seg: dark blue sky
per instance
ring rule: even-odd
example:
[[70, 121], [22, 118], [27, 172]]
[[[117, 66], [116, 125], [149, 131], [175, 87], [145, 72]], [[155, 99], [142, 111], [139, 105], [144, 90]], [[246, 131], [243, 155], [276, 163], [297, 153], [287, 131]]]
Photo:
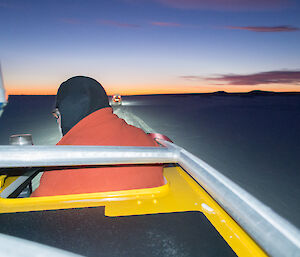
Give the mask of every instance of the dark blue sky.
[[283, 91], [300, 91], [300, 2], [292, 0], [166, 0], [112, 0], [108, 1], [76, 0], [51, 1], [47, 0], [0, 0], [0, 58], [6, 86], [9, 93], [54, 93], [61, 82], [75, 75], [88, 75], [100, 81], [109, 93], [133, 94], [138, 93], [207, 92], [220, 90], [233, 91], [247, 91], [257, 89]]

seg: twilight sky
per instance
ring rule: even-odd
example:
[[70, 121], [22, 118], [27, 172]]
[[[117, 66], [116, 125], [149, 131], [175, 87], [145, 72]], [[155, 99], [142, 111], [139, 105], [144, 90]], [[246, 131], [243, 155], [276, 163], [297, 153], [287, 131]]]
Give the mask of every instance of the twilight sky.
[[109, 94], [117, 93], [126, 94], [209, 92], [222, 90], [230, 92], [241, 92], [255, 90], [300, 91], [300, 1], [295, 0], [78, 0], [0, 0], [0, 58], [5, 85], [9, 94], [56, 94], [57, 87], [65, 80], [76, 75], [83, 75], [93, 77], [101, 83]]

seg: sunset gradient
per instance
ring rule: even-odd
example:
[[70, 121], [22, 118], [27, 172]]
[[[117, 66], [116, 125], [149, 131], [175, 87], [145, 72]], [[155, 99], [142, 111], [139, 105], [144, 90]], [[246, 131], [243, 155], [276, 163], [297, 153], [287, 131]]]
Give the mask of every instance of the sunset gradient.
[[55, 94], [59, 85], [72, 76], [81, 75], [93, 77], [103, 85], [109, 94], [119, 93], [123, 95], [138, 94], [183, 93], [197, 93], [221, 91], [234, 92], [246, 92], [254, 90], [281, 91], [300, 91], [300, 2], [295, 0], [209, 0], [113, 0], [109, 1], [77, 0], [45, 1], [29, 0], [0, 0], [0, 58], [5, 86], [8, 94]]

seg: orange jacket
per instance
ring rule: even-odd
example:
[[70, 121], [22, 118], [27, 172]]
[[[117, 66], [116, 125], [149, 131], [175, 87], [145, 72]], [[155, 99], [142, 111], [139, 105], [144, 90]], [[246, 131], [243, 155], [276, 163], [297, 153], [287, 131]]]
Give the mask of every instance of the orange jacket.
[[[53, 170], [45, 172], [41, 179], [39, 188], [30, 196], [41, 196], [60, 195], [112, 191], [154, 187], [163, 185], [164, 181], [162, 171], [162, 166], [158, 165], [143, 165], [135, 166], [121, 165], [110, 167], [84, 168], [78, 169]], [[59, 141], [57, 145], [95, 145], [128, 146], [157, 146], [154, 140], [149, 137], [143, 130], [127, 124], [124, 120], [119, 118], [113, 113], [111, 108], [105, 108], [94, 112], [83, 119], [78, 123]]]

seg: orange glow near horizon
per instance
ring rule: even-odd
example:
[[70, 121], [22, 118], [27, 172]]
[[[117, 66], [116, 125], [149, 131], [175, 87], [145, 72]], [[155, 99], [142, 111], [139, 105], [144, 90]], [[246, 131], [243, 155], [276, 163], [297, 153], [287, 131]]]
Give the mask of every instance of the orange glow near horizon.
[[28, 89], [8, 89], [7, 92], [8, 95], [55, 95], [57, 92], [53, 90], [41, 89], [34, 90]]
[[[264, 84], [266, 85], [250, 86], [241, 86], [221, 85], [223, 86], [215, 85], [204, 85], [194, 86], [188, 85], [184, 86], [172, 85], [143, 85], [137, 86], [133, 85], [109, 86], [104, 86], [108, 95], [112, 95], [118, 93], [122, 95], [136, 95], [159, 94], [173, 94], [196, 93], [210, 93], [218, 91], [225, 91], [229, 93], [246, 92], [254, 90], [270, 91], [279, 92], [300, 92], [300, 87], [298, 86], [286, 84]], [[28, 87], [24, 86], [20, 87], [7, 87], [6, 93], [9, 95], [56, 95], [57, 91], [57, 87], [49, 86], [48, 85], [44, 87]]]

